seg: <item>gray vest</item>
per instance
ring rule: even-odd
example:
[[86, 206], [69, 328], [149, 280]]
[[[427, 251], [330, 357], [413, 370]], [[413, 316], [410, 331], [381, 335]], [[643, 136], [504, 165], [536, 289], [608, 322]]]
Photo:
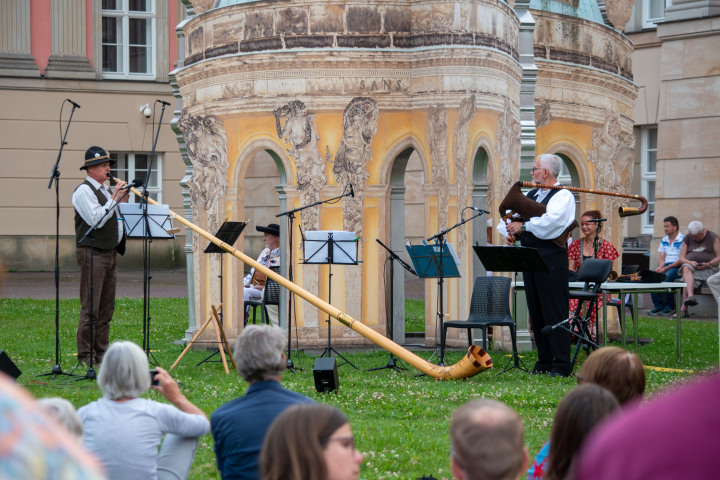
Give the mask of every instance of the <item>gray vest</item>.
[[[107, 220], [105, 224], [94, 232], [94, 239], [92, 246], [102, 250], [114, 250], [118, 245], [118, 234], [117, 217], [114, 215]], [[75, 222], [76, 242], [77, 246], [91, 246], [91, 239], [89, 234], [81, 244], [80, 240], [90, 227], [79, 214], [75, 210]], [[92, 185], [93, 184], [86, 180], [82, 184], [88, 185], [96, 196], [100, 205], [104, 205], [108, 200], [101, 192]]]

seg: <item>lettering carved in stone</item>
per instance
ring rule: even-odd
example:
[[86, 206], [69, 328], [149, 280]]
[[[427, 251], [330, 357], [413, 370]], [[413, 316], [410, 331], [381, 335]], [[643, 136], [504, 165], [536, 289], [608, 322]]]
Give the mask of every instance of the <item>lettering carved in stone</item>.
[[[454, 150], [455, 170], [455, 174], [457, 189], [457, 201], [458, 221], [462, 220], [463, 209], [467, 206], [468, 184], [468, 161], [467, 157], [468, 143], [468, 126], [476, 112], [476, 99], [475, 94], [461, 101], [458, 112], [458, 118], [455, 130]], [[459, 228], [457, 236], [457, 251], [460, 256], [464, 254], [467, 237], [465, 228]]]
[[[319, 201], [321, 188], [327, 183], [327, 178], [324, 172], [326, 159], [322, 158], [318, 152], [317, 145], [319, 138], [314, 124], [315, 118], [313, 114], [309, 114], [303, 101], [295, 100], [273, 111], [276, 121], [277, 136], [290, 144], [292, 148], [288, 152], [294, 159], [297, 169], [297, 176], [296, 181], [300, 195], [303, 204], [307, 205]], [[303, 209], [301, 225], [303, 230], [317, 230], [319, 225], [319, 206]]]
[[365, 188], [369, 175], [366, 165], [372, 161], [372, 152], [370, 145], [377, 131], [378, 109], [376, 102], [372, 99], [367, 97], [356, 97], [345, 108], [343, 116], [343, 137], [340, 143], [333, 167], [333, 173], [338, 184], [342, 186], [344, 191], [350, 183], [354, 189], [354, 198], [348, 197], [343, 198], [343, 230], [355, 232], [358, 236], [362, 236], [362, 207]]
[[430, 153], [432, 160], [432, 184], [436, 189], [438, 197], [438, 224], [439, 230], [447, 229], [448, 221], [449, 187], [449, 174], [447, 150], [448, 141], [447, 122], [447, 111], [442, 105], [429, 107], [428, 141], [430, 148]]
[[[227, 174], [229, 166], [227, 155], [227, 137], [219, 119], [214, 116], [191, 116], [185, 109], [180, 117], [177, 124], [183, 134], [188, 156], [193, 165], [193, 173], [188, 183], [193, 222], [197, 224], [202, 212], [207, 213], [207, 230], [214, 232], [218, 230], [221, 205], [221, 200], [225, 194], [228, 186]], [[198, 241], [192, 244], [197, 245]]]

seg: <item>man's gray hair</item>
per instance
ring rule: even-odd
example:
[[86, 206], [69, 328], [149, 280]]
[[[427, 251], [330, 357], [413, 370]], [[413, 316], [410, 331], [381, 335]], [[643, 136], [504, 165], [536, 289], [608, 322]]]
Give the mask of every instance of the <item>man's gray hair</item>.
[[546, 168], [548, 172], [553, 178], [557, 179], [560, 174], [561, 169], [563, 164], [562, 158], [557, 155], [553, 154], [543, 154], [536, 157], [539, 161], [541, 168]]
[[110, 346], [104, 356], [97, 382], [105, 398], [116, 400], [126, 398], [130, 399], [138, 397], [150, 388], [149, 364], [146, 355], [138, 345], [129, 341], [117, 341]]
[[522, 420], [516, 411], [499, 401], [487, 399], [474, 399], [461, 406], [453, 413], [450, 428], [450, 438], [452, 446], [452, 456], [469, 480], [514, 480], [518, 478], [523, 467], [525, 458], [524, 429]]
[[688, 226], [688, 230], [690, 235], [696, 235], [702, 232], [703, 230], [703, 226], [701, 222], [699, 221], [691, 221]]
[[271, 379], [282, 374], [286, 366], [286, 361], [283, 355], [283, 348], [285, 340], [284, 332], [280, 328], [272, 326], [248, 325], [238, 337], [235, 346], [234, 357], [238, 372], [244, 380], [251, 382]]

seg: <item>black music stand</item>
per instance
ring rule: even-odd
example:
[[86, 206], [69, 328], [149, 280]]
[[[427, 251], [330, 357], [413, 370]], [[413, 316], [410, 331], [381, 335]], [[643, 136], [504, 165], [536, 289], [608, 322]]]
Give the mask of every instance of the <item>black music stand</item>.
[[[325, 264], [329, 265], [328, 286], [328, 303], [331, 303], [332, 269], [332, 264], [357, 265], [357, 238], [354, 238], [354, 232], [332, 231], [307, 231], [303, 245], [305, 259], [303, 263], [308, 264]], [[320, 357], [331, 356], [333, 352], [345, 362], [338, 365], [338, 367], [347, 364], [358, 370], [355, 365], [333, 348], [331, 341], [331, 316], [328, 314], [328, 344]], [[354, 252], [350, 249], [350, 244], [354, 245]], [[334, 239], [336, 235], [343, 238]]]
[[[233, 246], [249, 222], [249, 220], [242, 222], [228, 221], [226, 220], [221, 226], [214, 236], [229, 246]], [[218, 277], [220, 285], [220, 305], [224, 305], [223, 298], [223, 259], [222, 255], [226, 251], [214, 243], [210, 242], [204, 250], [204, 253], [220, 253], [220, 272]], [[217, 350], [194, 366], [198, 366], [206, 362], [219, 362], [222, 360], [211, 360], [214, 356], [219, 354], [220, 350]], [[224, 327], [224, 308], [218, 308], [219, 320], [221, 327]], [[227, 353], [232, 357], [232, 351]]]
[[[436, 329], [436, 340], [440, 338], [444, 323], [443, 300], [443, 284], [444, 278], [454, 278], [461, 277], [457, 266], [458, 258], [452, 245], [441, 241], [431, 245], [408, 245], [406, 248], [409, 254], [419, 278], [438, 278], [438, 307]], [[435, 349], [440, 351], [439, 360], [439, 365], [443, 366], [445, 349], [442, 340]], [[439, 327], [439, 334], [437, 331], [437, 327]]]
[[[517, 285], [517, 280], [518, 272], [526, 272], [549, 273], [549, 268], [537, 249], [528, 247], [504, 246], [484, 246], [474, 245], [473, 249], [486, 270], [496, 272], [513, 272], [514, 276], [514, 285]], [[527, 372], [528, 370], [520, 360], [517, 352], [517, 348], [513, 348], [513, 357], [508, 363], [500, 374], [512, 369], [517, 368], [521, 369]], [[513, 318], [515, 322], [515, 328], [517, 333], [517, 310], [516, 293], [517, 289], [513, 287]], [[509, 368], [510, 362], [513, 362], [513, 366]]]
[[[378, 239], [375, 241], [382, 246], [388, 253], [387, 259], [390, 261], [390, 301], [389, 316], [387, 310], [387, 301], [386, 304], [386, 318], [387, 316], [386, 330], [388, 338], [393, 339], [394, 307], [394, 262], [398, 261], [404, 269], [412, 274], [417, 276], [417, 273], [394, 252], [387, 246]], [[407, 367], [397, 365], [397, 360], [391, 351], [387, 364], [384, 366], [367, 369], [366, 371], [374, 371], [384, 369], [393, 369], [397, 371], [407, 370]]]
[[139, 238], [144, 240], [144, 288], [143, 348], [149, 361], [157, 365], [157, 361], [152, 354], [150, 348], [150, 325], [151, 321], [150, 310], [150, 281], [152, 277], [149, 274], [149, 246], [154, 239], [170, 239], [175, 238], [168, 205], [154, 205], [144, 201], [140, 203], [119, 203], [121, 217], [124, 222], [128, 238]]

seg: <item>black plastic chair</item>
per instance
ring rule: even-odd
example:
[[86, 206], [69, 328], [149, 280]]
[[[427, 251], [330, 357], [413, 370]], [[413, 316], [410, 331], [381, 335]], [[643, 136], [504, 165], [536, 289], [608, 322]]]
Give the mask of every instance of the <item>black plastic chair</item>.
[[[571, 331], [579, 338], [585, 338], [595, 342], [597, 339], [592, 336], [588, 327], [592, 311], [596, 310], [598, 303], [598, 299], [601, 294], [601, 284], [606, 281], [612, 268], [612, 262], [608, 260], [590, 258], [583, 261], [577, 273], [577, 281], [585, 282], [584, 286], [582, 290], [571, 290], [569, 298], [578, 300], [578, 304], [570, 322]], [[585, 316], [581, 314], [585, 305]]]
[[[260, 311], [261, 323], [270, 325], [271, 323], [268, 315], [267, 308], [268, 305], [274, 305], [279, 306], [280, 296], [280, 285], [269, 277], [267, 277], [262, 297], [260, 300], [246, 300], [244, 303], [246, 310], [248, 307], [252, 309], [252, 323], [256, 325], [256, 311], [259, 307]], [[272, 272], [279, 273], [279, 267], [271, 267]], [[247, 325], [250, 317], [249, 312], [245, 319], [244, 325]]]
[[515, 324], [510, 311], [510, 297], [511, 279], [506, 277], [476, 277], [472, 294], [469, 316], [467, 320], [450, 321], [444, 322], [442, 336], [442, 344], [444, 349], [445, 344], [447, 328], [462, 328], [467, 329], [469, 347], [473, 343], [472, 328], [481, 328], [483, 335], [483, 349], [487, 350], [487, 328], [491, 326], [506, 326], [510, 328], [512, 343], [513, 355], [517, 354], [516, 333]]

